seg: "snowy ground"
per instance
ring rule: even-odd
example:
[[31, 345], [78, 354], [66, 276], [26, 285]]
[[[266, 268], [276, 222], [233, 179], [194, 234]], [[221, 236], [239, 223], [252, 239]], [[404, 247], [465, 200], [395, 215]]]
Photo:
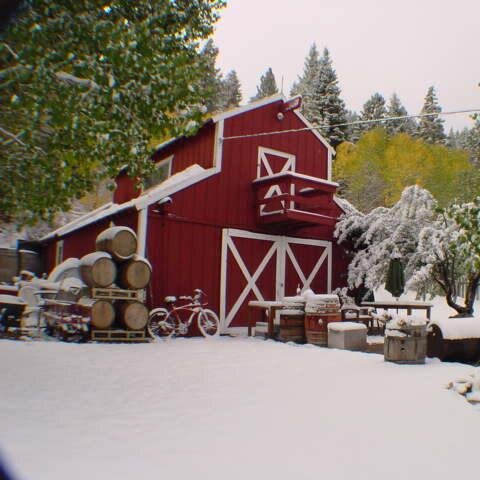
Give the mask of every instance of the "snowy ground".
[[445, 389], [448, 382], [473, 371], [473, 367], [428, 360], [426, 365], [402, 366], [383, 362], [383, 356], [285, 344], [255, 339], [221, 337], [210, 341], [203, 339], [179, 339], [136, 345], [67, 344], [54, 342], [20, 342], [0, 340], [0, 446], [4, 457], [21, 479], [43, 480], [110, 479], [134, 480], [165, 479], [319, 479], [449, 479], [464, 476], [473, 478], [478, 468], [478, 441], [480, 434], [480, 411], [468, 404], [464, 398]]

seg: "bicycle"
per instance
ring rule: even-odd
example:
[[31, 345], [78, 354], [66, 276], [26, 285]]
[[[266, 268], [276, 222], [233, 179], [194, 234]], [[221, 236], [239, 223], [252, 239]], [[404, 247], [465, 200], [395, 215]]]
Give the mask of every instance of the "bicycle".
[[[153, 309], [150, 313], [149, 318], [149, 327], [152, 334], [158, 336], [171, 337], [186, 334], [194, 319], [196, 318], [198, 329], [204, 337], [210, 337], [219, 334], [219, 319], [215, 312], [209, 309], [204, 308], [207, 304], [206, 302], [202, 303], [202, 299], [205, 295], [203, 291], [195, 288], [193, 296], [180, 296], [178, 300], [186, 301], [187, 303], [177, 306], [176, 304], [177, 300], [176, 296], [166, 296], [164, 302], [168, 308], [161, 307]], [[185, 317], [188, 313], [188, 318]]]

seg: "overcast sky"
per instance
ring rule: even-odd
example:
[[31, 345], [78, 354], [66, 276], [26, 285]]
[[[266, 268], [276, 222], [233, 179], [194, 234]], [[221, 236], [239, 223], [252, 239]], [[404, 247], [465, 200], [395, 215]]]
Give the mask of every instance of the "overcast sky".
[[[302, 71], [304, 59], [314, 41], [321, 52], [326, 45], [330, 52], [347, 108], [358, 111], [372, 94], [378, 90], [387, 100], [395, 91], [410, 114], [419, 113], [428, 87], [434, 84], [442, 110], [447, 111], [480, 107], [480, 0], [343, 0], [229, 0], [217, 25], [214, 40], [220, 51], [218, 63], [223, 73], [235, 68], [241, 82], [244, 103], [255, 94], [260, 77], [268, 67], [272, 67], [280, 88], [283, 76], [284, 93], [288, 95], [293, 82]], [[445, 117], [447, 127], [461, 128], [472, 124], [467, 114]]]

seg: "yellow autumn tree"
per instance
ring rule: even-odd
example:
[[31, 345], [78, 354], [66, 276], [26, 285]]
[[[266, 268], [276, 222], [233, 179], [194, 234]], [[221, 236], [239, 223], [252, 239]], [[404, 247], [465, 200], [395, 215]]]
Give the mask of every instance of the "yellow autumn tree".
[[405, 187], [416, 184], [430, 191], [442, 207], [455, 200], [466, 201], [473, 199], [480, 190], [480, 179], [477, 171], [470, 162], [465, 152], [448, 148], [444, 146], [428, 144], [419, 139], [415, 139], [404, 133], [389, 137], [383, 127], [365, 133], [356, 144], [345, 142], [338, 147], [334, 170], [335, 179], [341, 184], [341, 194], [362, 211], [367, 212], [379, 206], [389, 207], [396, 203]]

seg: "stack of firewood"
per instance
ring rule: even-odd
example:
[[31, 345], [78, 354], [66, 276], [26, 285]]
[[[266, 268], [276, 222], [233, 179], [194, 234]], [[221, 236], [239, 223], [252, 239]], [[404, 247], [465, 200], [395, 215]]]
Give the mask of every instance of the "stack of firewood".
[[77, 302], [81, 315], [90, 317], [90, 321], [92, 329], [106, 330], [114, 327], [125, 328], [129, 330], [144, 330], [148, 322], [148, 310], [144, 303], [145, 298], [144, 291], [150, 281], [152, 268], [147, 259], [136, 255], [137, 247], [137, 240], [135, 232], [129, 228], [117, 226], [109, 228], [100, 233], [96, 240], [96, 251], [81, 257], [80, 270], [82, 278], [86, 285], [90, 287], [90, 296], [81, 298]]

